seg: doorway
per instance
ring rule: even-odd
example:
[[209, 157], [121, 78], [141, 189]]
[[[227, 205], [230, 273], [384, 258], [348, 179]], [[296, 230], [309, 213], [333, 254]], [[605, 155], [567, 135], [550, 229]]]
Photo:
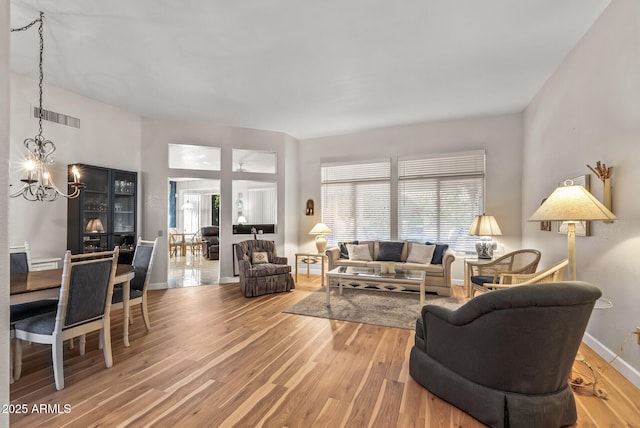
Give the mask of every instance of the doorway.
[[167, 279], [169, 288], [175, 288], [215, 284], [219, 284], [219, 262], [215, 249], [217, 242], [215, 232], [219, 226], [220, 200], [220, 180], [212, 179], [177, 177], [170, 177], [168, 181], [169, 208], [168, 219], [168, 272]]

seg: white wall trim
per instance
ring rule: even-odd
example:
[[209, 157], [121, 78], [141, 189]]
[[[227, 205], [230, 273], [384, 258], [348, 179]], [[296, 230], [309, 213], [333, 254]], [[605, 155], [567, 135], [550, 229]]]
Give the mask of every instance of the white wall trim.
[[[637, 387], [640, 388], [640, 372], [638, 371], [624, 360], [619, 357], [610, 365], [622, 374], [627, 379]], [[609, 349], [603, 344], [588, 333], [584, 333], [583, 342], [591, 348], [591, 349], [608, 362], [614, 358], [616, 354]]]

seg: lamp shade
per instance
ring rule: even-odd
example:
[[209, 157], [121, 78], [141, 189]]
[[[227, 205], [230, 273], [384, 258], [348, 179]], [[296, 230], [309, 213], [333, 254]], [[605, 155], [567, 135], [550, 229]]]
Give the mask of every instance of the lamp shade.
[[237, 220], [237, 223], [241, 225], [247, 223], [247, 220], [245, 216], [241, 215], [240, 215]]
[[330, 228], [323, 223], [317, 223], [311, 230], [309, 233], [311, 235], [318, 235], [327, 233], [331, 233], [332, 231]]
[[529, 219], [529, 221], [580, 221], [599, 220], [603, 221], [610, 220], [617, 220], [617, 217], [581, 185], [569, 185], [565, 186], [557, 187], [554, 191], [534, 213]]
[[86, 228], [86, 232], [93, 233], [104, 233], [104, 227], [99, 218], [94, 218], [96, 219], [90, 219], [87, 224]]
[[501, 230], [494, 216], [482, 214], [475, 217], [469, 230], [468, 234], [474, 236], [493, 236], [502, 235]]

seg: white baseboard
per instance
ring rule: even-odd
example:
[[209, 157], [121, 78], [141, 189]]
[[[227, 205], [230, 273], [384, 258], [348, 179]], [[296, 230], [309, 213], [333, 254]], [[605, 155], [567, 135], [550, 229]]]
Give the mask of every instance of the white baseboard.
[[[637, 387], [640, 388], [640, 372], [633, 367], [620, 357], [618, 357], [611, 365], [627, 379]], [[616, 354], [609, 349], [603, 344], [588, 333], [584, 333], [583, 342], [591, 348], [591, 349], [608, 362], [614, 358]]]
[[148, 285], [148, 289], [150, 290], [154, 290], [167, 289], [168, 287], [168, 283], [166, 282], [162, 282], [164, 283], [149, 283]]
[[219, 279], [219, 283], [221, 284], [230, 283], [238, 283], [239, 281], [239, 277], [233, 276], [235, 277], [222, 277]]

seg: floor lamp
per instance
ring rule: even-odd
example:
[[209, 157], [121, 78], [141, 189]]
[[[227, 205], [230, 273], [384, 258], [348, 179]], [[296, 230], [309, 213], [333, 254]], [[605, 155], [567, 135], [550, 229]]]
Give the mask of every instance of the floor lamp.
[[581, 185], [575, 185], [571, 182], [565, 182], [565, 185], [557, 188], [534, 213], [529, 219], [529, 221], [567, 221], [568, 256], [569, 262], [569, 280], [576, 280], [576, 267], [575, 244], [576, 223], [582, 221], [610, 221], [617, 220], [617, 217]]

